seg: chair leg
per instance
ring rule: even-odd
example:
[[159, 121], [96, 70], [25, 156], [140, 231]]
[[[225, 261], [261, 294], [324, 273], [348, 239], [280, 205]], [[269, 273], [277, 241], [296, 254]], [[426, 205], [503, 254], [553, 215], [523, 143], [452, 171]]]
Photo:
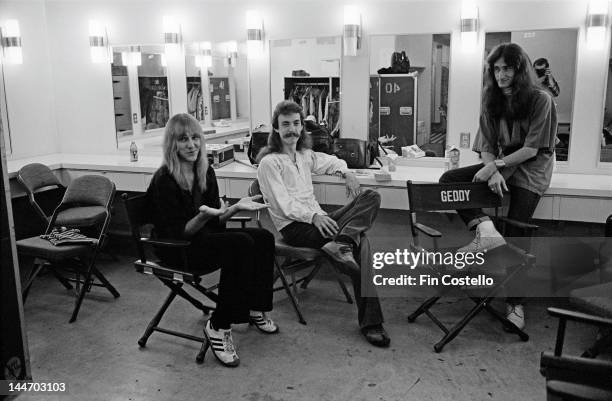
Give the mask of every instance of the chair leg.
[[41, 262], [36, 264], [36, 260], [30, 272], [26, 283], [22, 291], [22, 299], [23, 303], [25, 303], [27, 296], [32, 285], [34, 280], [38, 275], [43, 268], [45, 264]]
[[184, 290], [181, 285], [175, 283], [170, 281], [162, 280], [162, 282], [174, 292], [178, 295], [192, 304], [196, 308], [201, 310], [205, 313], [209, 313], [210, 308], [206, 307], [198, 300], [193, 297]]
[[408, 322], [413, 323], [417, 317], [426, 312], [442, 297], [439, 296], [435, 296], [428, 299], [422, 304], [421, 304], [417, 310], [407, 317], [408, 321]]
[[109, 292], [117, 299], [120, 295], [118, 291], [115, 288], [105, 277], [98, 269], [94, 267], [93, 269], [93, 273]]
[[161, 320], [161, 319], [171, 303], [175, 298], [177, 294], [172, 290], [156, 314], [153, 318], [149, 323], [142, 337], [138, 341], [139, 347], [145, 347], [148, 339]]
[[345, 284], [341, 278], [339, 273], [336, 268], [332, 263], [332, 271], [338, 284], [346, 299], [347, 303], [352, 304], [353, 304], [353, 299]]
[[316, 263], [315, 261], [315, 265], [311, 271], [301, 284], [301, 288], [303, 289], [307, 289], [307, 287], [312, 280], [316, 275], [322, 267], [322, 263], [321, 261], [317, 261]]
[[488, 312], [502, 323], [504, 327], [508, 328], [512, 332], [518, 335], [522, 341], [529, 341], [529, 335], [519, 328], [499, 312], [488, 303], [493, 299], [489, 297], [485, 304], [485, 308]]
[[466, 315], [455, 325], [445, 335], [439, 342], [434, 345], [434, 349], [436, 353], [441, 352], [444, 346], [455, 338], [472, 319], [485, 307], [485, 303], [487, 302], [487, 298], [481, 300], [478, 304], [474, 306], [470, 312]]
[[84, 276], [84, 280], [80, 288], [79, 294], [77, 298], [73, 312], [71, 317], [68, 323], [73, 323], [76, 319], [79, 311], [86, 292], [87, 292], [90, 286], [92, 279], [92, 275], [94, 267], [92, 261], [87, 271]]
[[73, 287], [68, 280], [54, 269], [52, 265], [50, 268], [51, 272], [62, 285], [68, 290], [72, 290], [74, 288]]
[[297, 300], [291, 289], [283, 272], [282, 273], [282, 269], [275, 258], [274, 264], [277, 271], [278, 275], [281, 280], [283, 286], [292, 304], [295, 311], [298, 316], [299, 323], [306, 325], [306, 322], [299, 308]]

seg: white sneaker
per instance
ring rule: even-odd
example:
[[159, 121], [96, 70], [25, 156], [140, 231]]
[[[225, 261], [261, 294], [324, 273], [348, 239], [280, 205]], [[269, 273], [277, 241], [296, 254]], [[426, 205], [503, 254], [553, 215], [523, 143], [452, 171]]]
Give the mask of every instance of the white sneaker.
[[525, 318], [524, 309], [523, 305], [518, 304], [514, 305], [506, 304], [506, 318], [511, 322], [518, 328], [522, 330], [525, 328]]
[[274, 334], [279, 332], [279, 328], [274, 322], [271, 318], [269, 318], [265, 312], [251, 311], [249, 318], [249, 324], [254, 325], [257, 329], [266, 334]]
[[489, 234], [485, 237], [482, 236], [479, 228], [476, 228], [475, 238], [467, 245], [457, 249], [456, 253], [472, 253], [483, 252], [502, 246], [506, 244], [506, 242], [502, 235], [499, 232], [495, 231]]
[[211, 325], [210, 320], [208, 320], [204, 329], [204, 334], [213, 353], [219, 362], [228, 367], [235, 367], [239, 365], [240, 361], [234, 347], [231, 329], [225, 330], [222, 329], [218, 330], [214, 330]]

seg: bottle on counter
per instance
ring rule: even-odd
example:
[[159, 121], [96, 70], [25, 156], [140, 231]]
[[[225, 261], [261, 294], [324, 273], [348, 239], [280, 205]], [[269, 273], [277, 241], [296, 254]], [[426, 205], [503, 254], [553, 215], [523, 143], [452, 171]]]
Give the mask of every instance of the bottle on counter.
[[136, 144], [135, 141], [132, 141], [129, 150], [130, 148], [130, 161], [133, 162], [137, 162], [138, 160], [138, 149]]
[[460, 156], [460, 152], [458, 148], [454, 145], [449, 149], [448, 153], [449, 161], [449, 169], [455, 169], [459, 167]]

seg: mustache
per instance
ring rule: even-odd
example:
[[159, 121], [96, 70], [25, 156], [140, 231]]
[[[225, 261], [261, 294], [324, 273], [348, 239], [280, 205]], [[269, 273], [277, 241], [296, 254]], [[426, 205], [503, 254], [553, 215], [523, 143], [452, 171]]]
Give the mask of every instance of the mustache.
[[284, 133], [283, 137], [286, 138], [294, 137], [299, 138], [301, 134], [293, 132], [289, 132], [285, 134]]

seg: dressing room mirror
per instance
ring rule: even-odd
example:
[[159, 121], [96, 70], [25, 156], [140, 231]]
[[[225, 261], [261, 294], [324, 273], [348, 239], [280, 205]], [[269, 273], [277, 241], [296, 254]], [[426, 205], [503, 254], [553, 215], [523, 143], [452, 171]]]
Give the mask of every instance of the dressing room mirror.
[[137, 67], [138, 77], [138, 89], [140, 108], [140, 122], [144, 132], [164, 128], [170, 116], [170, 103], [168, 85], [167, 69], [166, 65], [163, 45], [148, 45], [141, 47], [141, 64]]
[[601, 136], [600, 156], [599, 157], [600, 162], [608, 163], [612, 163], [612, 47], [608, 57], [608, 63], [607, 82], [605, 94], [603, 125]]
[[186, 81], [187, 85], [187, 104], [188, 112], [206, 126], [239, 128], [243, 126], [248, 128], [249, 122], [248, 76], [247, 63], [246, 44], [229, 41], [215, 44], [203, 42], [197, 42], [186, 45], [185, 52]]
[[370, 61], [369, 138], [370, 142], [379, 142], [386, 151], [391, 150], [401, 155], [401, 148], [416, 144], [425, 152], [426, 156], [443, 157], [445, 152], [447, 132], [448, 90], [450, 63], [450, 34], [412, 34], [408, 35], [370, 35]]
[[170, 104], [166, 63], [163, 45], [147, 45], [131, 46], [113, 46], [113, 53], [112, 74], [116, 132], [118, 141], [129, 140], [134, 136], [145, 134], [161, 133], [169, 118]]
[[[130, 81], [128, 71], [128, 62], [127, 57], [128, 47], [113, 47], [113, 60], [111, 65], [115, 123], [116, 137], [118, 141], [122, 138], [133, 136], [132, 115], [130, 91]], [[132, 79], [136, 78], [135, 71], [135, 67], [130, 67], [133, 70]], [[138, 90], [135, 82], [133, 90]], [[127, 53], [124, 61], [123, 53]]]
[[558, 140], [555, 150], [557, 161], [568, 161], [575, 82], [577, 43], [577, 29], [554, 29], [552, 30], [537, 30], [506, 32], [487, 32], [485, 38], [485, 59], [493, 48], [500, 43], [512, 42], [521, 46], [528, 55], [535, 70], [538, 83], [542, 89], [550, 94], [556, 107], [558, 123], [557, 136]]
[[314, 38], [276, 40], [270, 41], [270, 61], [271, 95], [272, 108], [281, 100], [290, 99], [302, 105], [305, 114], [312, 123], [312, 127], [306, 127], [312, 131], [320, 128], [326, 130], [335, 137], [340, 136], [340, 87], [341, 37], [320, 37]]

